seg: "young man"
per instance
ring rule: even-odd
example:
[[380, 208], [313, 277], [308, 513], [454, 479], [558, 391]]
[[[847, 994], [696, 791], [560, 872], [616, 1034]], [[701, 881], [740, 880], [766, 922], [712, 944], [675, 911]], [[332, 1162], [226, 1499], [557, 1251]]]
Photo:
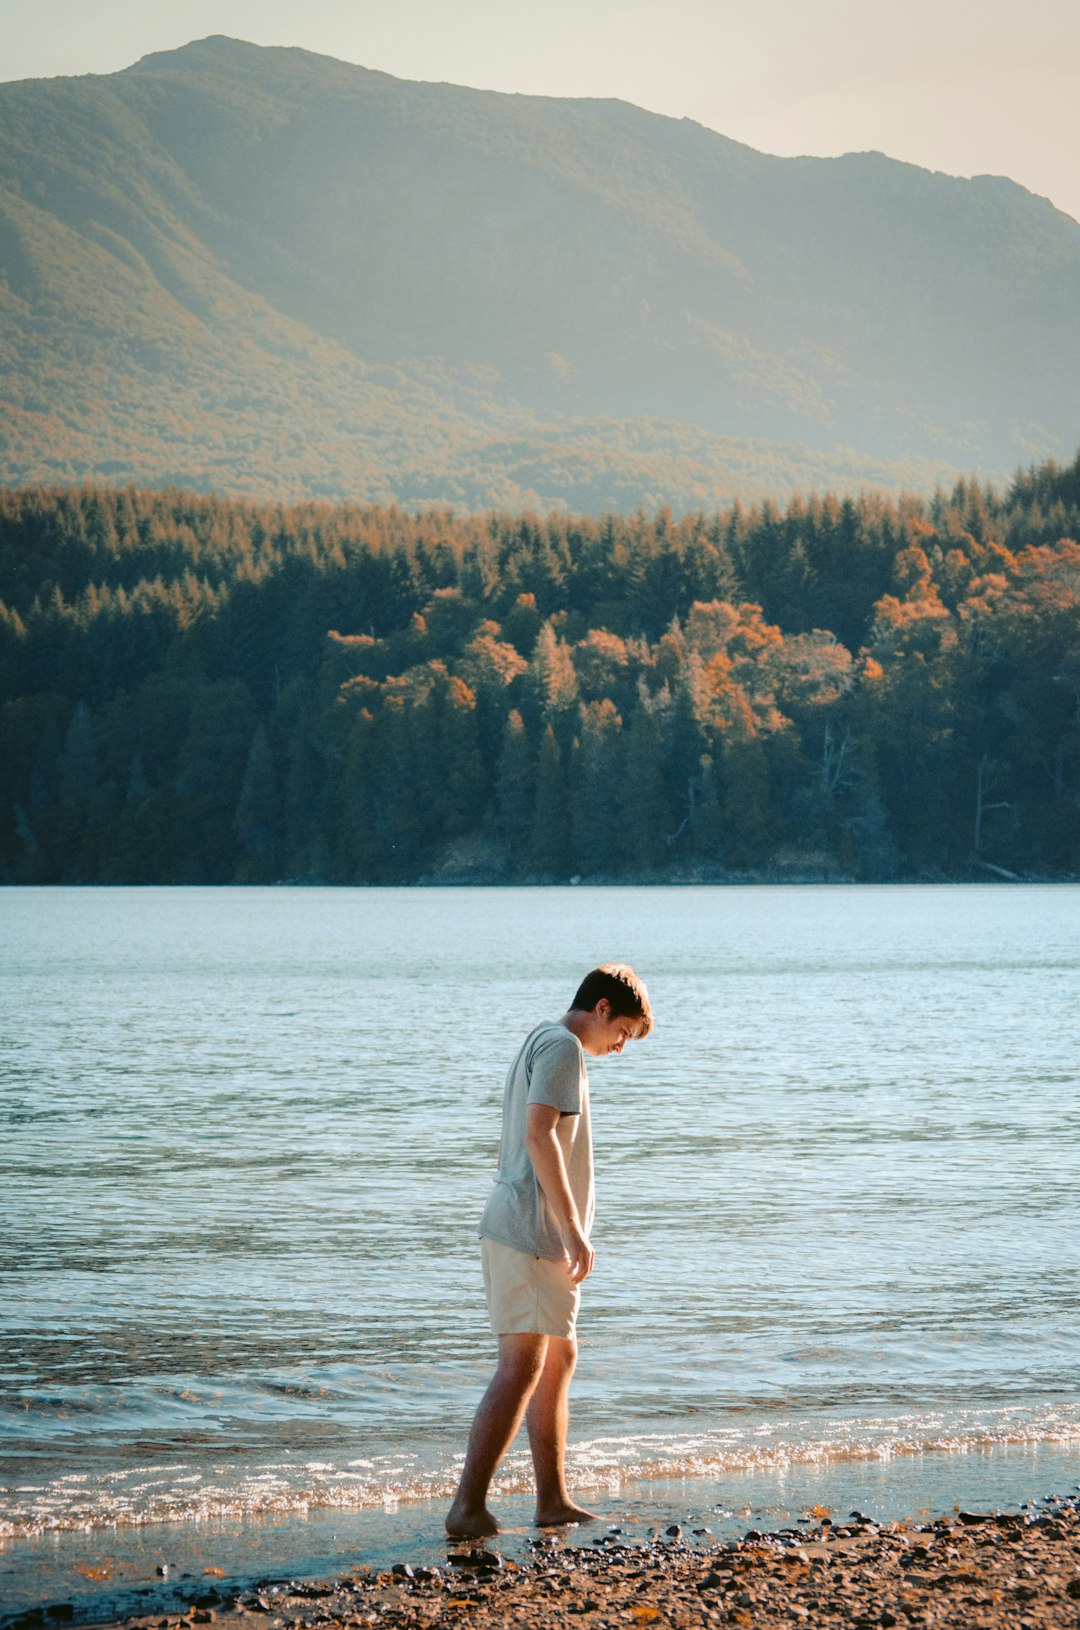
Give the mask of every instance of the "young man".
[[555, 1525], [588, 1520], [593, 1514], [573, 1503], [566, 1489], [564, 1463], [568, 1424], [568, 1391], [576, 1360], [575, 1328], [582, 1282], [593, 1268], [594, 1254], [589, 1242], [594, 1200], [586, 1058], [621, 1052], [628, 1040], [644, 1038], [653, 1025], [646, 988], [628, 965], [606, 964], [588, 973], [561, 1021], [542, 1024], [528, 1035], [510, 1069], [505, 1086], [502, 1145], [495, 1185], [480, 1222], [485, 1291], [493, 1329], [499, 1340], [498, 1368], [480, 1404], [472, 1428], [460, 1484], [445, 1524], [450, 1535], [476, 1537], [500, 1531], [485, 1502], [491, 1480], [525, 1415], [536, 1480], [536, 1524]]

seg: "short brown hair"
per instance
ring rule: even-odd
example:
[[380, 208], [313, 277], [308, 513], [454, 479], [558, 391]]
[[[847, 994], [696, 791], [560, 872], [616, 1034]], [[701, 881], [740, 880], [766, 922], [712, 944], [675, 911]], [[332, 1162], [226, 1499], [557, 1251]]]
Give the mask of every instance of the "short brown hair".
[[640, 1039], [649, 1033], [653, 1025], [653, 1015], [645, 984], [628, 964], [611, 963], [596, 967], [585, 976], [573, 999], [572, 1008], [581, 1011], [592, 1011], [600, 1000], [607, 999], [615, 1016], [638, 1018], [641, 1022]]

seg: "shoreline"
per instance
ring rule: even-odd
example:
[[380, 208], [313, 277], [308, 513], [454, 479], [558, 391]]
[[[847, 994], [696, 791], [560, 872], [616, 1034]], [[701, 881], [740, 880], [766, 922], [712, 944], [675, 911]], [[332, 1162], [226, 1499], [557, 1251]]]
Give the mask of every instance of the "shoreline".
[[[220, 1620], [223, 1630], [342, 1630], [413, 1630], [456, 1623], [464, 1607], [471, 1617], [484, 1604], [456, 1591], [463, 1581], [500, 1586], [490, 1610], [516, 1616], [500, 1582], [517, 1580], [520, 1591], [554, 1602], [566, 1574], [579, 1605], [563, 1602], [567, 1615], [588, 1617], [590, 1599], [612, 1608], [596, 1625], [633, 1623], [627, 1590], [654, 1591], [665, 1581], [696, 1592], [692, 1567], [737, 1551], [753, 1559], [754, 1531], [787, 1554], [793, 1545], [846, 1543], [923, 1530], [934, 1513], [976, 1512], [1003, 1515], [991, 1533], [1038, 1539], [1049, 1490], [1064, 1494], [1058, 1506], [1075, 1520], [1080, 1504], [1080, 1462], [1075, 1439], [895, 1458], [798, 1465], [722, 1477], [633, 1480], [616, 1489], [581, 1485], [577, 1491], [597, 1514], [595, 1523], [544, 1532], [533, 1525], [531, 1492], [498, 1487], [493, 1507], [503, 1528], [491, 1541], [449, 1542], [442, 1525], [450, 1494], [355, 1511], [329, 1507], [220, 1519], [44, 1533], [35, 1540], [0, 1540], [0, 1630], [55, 1630], [60, 1625], [107, 1625], [129, 1630], [182, 1630]], [[685, 1623], [712, 1624], [705, 1613], [732, 1609], [705, 1591], [687, 1599], [703, 1609]], [[856, 1510], [863, 1514], [858, 1535], [841, 1535]], [[658, 1630], [679, 1623], [658, 1607]], [[363, 1581], [379, 1581], [377, 1592], [354, 1590]], [[1080, 1554], [1074, 1555], [1070, 1577], [1080, 1577]], [[1080, 1602], [1068, 1626], [1080, 1630]], [[615, 1569], [599, 1579], [594, 1570], [603, 1563]]]
[[[1025, 1511], [968, 1512], [879, 1523], [857, 1511], [835, 1520], [818, 1507], [797, 1525], [770, 1530], [748, 1529], [741, 1537], [716, 1543], [702, 1527], [688, 1532], [674, 1522], [642, 1539], [604, 1521], [530, 1538], [523, 1561], [508, 1559], [486, 1542], [448, 1541], [446, 1565], [425, 1567], [401, 1561], [377, 1572], [363, 1565], [334, 1580], [262, 1580], [240, 1591], [199, 1580], [179, 1606], [93, 1620], [123, 1630], [189, 1630], [207, 1623], [223, 1630], [361, 1630], [385, 1624], [388, 1630], [419, 1630], [466, 1621], [477, 1630], [500, 1630], [507, 1621], [558, 1629], [621, 1623], [667, 1627], [732, 1624], [750, 1630], [778, 1623], [852, 1626], [961, 1625], [997, 1630], [1043, 1630], [1080, 1623], [1080, 1495], [1045, 1496]], [[71, 1621], [73, 1613], [60, 1604], [3, 1620], [6, 1630], [32, 1630]]]
[[1062, 889], [1080, 887], [1080, 872], [1051, 876], [1024, 874], [938, 876], [914, 874], [883, 878], [861, 878], [845, 873], [829, 873], [778, 868], [752, 872], [644, 873], [629, 876], [595, 875], [558, 878], [540, 876], [512, 877], [495, 873], [426, 873], [418, 877], [393, 881], [342, 881], [289, 878], [260, 882], [172, 882], [90, 881], [18, 882], [0, 879], [0, 891], [25, 893], [34, 891], [167, 892], [372, 892], [458, 890], [511, 890], [524, 892], [550, 890], [716, 889], [723, 890], [802, 888], [856, 890], [950, 890]]

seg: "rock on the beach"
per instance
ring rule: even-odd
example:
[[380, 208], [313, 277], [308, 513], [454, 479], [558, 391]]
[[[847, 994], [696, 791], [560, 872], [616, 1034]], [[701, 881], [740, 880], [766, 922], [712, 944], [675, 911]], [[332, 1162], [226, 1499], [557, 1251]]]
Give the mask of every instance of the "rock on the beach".
[[[455, 1554], [446, 1575], [400, 1563], [394, 1569], [324, 1585], [259, 1583], [256, 1596], [231, 1598], [219, 1611], [217, 1630], [243, 1630], [238, 1614], [242, 1604], [275, 1613], [266, 1630], [409, 1630], [504, 1629], [510, 1623], [524, 1630], [721, 1630], [778, 1630], [792, 1622], [817, 1630], [1080, 1630], [1080, 1499], [1061, 1501], [1051, 1517], [1005, 1513], [942, 1519], [918, 1528], [861, 1522], [834, 1533], [823, 1522], [799, 1534], [797, 1551], [789, 1533], [761, 1534], [695, 1551], [669, 1542], [678, 1535], [657, 1536], [647, 1547], [609, 1535], [606, 1546], [540, 1546], [525, 1562], [509, 1561], [484, 1548]], [[56, 1618], [42, 1611], [7, 1630], [44, 1630]], [[193, 1604], [179, 1623], [188, 1630], [205, 1617]], [[146, 1621], [133, 1620], [123, 1630], [146, 1630]]]

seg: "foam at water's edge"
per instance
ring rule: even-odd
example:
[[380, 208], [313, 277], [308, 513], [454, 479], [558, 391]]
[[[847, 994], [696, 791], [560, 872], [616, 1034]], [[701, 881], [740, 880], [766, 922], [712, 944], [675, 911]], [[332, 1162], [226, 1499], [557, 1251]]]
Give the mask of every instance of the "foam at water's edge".
[[[2, 1491], [7, 1513], [0, 1517], [0, 1541], [50, 1534], [301, 1514], [313, 1511], [370, 1512], [450, 1498], [456, 1485], [461, 1457], [425, 1464], [418, 1454], [402, 1454], [344, 1462], [265, 1463], [240, 1476], [234, 1466], [149, 1465], [111, 1472], [96, 1481], [85, 1473], [63, 1476], [39, 1487], [23, 1485]], [[951, 1418], [928, 1416], [836, 1422], [828, 1434], [788, 1422], [678, 1436], [660, 1433], [598, 1438], [573, 1445], [568, 1458], [569, 1479], [579, 1488], [615, 1493], [630, 1484], [677, 1480], [714, 1481], [733, 1476], [782, 1474], [800, 1468], [827, 1468], [867, 1462], [884, 1464], [928, 1454], [956, 1457], [996, 1448], [1080, 1444], [1080, 1411], [1062, 1410], [1024, 1418], [1001, 1412], [964, 1412]], [[531, 1464], [526, 1450], [517, 1450], [505, 1463], [496, 1485], [496, 1493], [515, 1496], [531, 1488]]]

